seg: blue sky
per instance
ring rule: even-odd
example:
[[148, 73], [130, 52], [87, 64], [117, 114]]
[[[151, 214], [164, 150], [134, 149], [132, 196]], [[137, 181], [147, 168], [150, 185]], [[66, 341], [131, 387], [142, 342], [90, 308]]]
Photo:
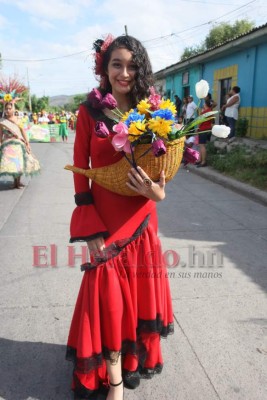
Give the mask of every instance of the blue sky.
[[[12, 0], [0, 0], [0, 50], [3, 60], [0, 74], [9, 75], [17, 75], [26, 85], [29, 81], [31, 92], [39, 97], [45, 95], [54, 95], [83, 93], [98, 85], [93, 74], [92, 44], [95, 39], [111, 33], [115, 36], [125, 33], [125, 24], [129, 33], [143, 42], [147, 49], [152, 62], [153, 70], [157, 71], [178, 61], [181, 54], [186, 46], [192, 46], [200, 43], [205, 37], [213, 25], [220, 22], [232, 22], [244, 18], [254, 21], [257, 27], [267, 22], [267, 2], [263, 0], [199, 0], [105, 0]], [[53, 59], [48, 61], [39, 61], [44, 59]]]

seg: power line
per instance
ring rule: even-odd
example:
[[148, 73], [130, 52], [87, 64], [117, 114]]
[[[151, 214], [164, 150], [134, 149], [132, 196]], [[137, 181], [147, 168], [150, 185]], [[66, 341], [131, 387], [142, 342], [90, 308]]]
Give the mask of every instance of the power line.
[[155, 38], [144, 41], [141, 42], [145, 43], [160, 39], [163, 39], [180, 34], [191, 30], [197, 28], [210, 24], [234, 12], [239, 10], [240, 9], [245, 7], [250, 4], [254, 3], [257, 0], [253, 0], [249, 2], [227, 13], [226, 13], [219, 17], [204, 23], [186, 29], [175, 33], [171, 33], [171, 34]]
[[28, 59], [8, 59], [2, 58], [2, 61], [19, 62], [39, 62], [55, 60], [64, 58], [71, 57], [84, 53], [88, 52], [90, 50], [85, 50], [75, 53], [62, 56], [50, 58], [42, 59], [34, 59], [36, 60]]

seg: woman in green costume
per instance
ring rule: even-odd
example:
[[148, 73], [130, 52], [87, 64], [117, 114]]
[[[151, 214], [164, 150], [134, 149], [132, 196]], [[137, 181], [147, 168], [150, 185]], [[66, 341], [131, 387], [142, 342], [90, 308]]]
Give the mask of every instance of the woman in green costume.
[[62, 141], [66, 140], [67, 142], [68, 134], [67, 123], [68, 123], [66, 115], [64, 111], [63, 110], [60, 116], [60, 119], [59, 134], [62, 138]]

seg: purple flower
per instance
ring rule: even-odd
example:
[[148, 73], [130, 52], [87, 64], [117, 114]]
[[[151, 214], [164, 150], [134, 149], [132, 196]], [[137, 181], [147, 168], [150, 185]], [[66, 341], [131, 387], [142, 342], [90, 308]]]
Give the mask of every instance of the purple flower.
[[93, 108], [101, 109], [102, 107], [102, 95], [99, 90], [94, 88], [88, 95], [87, 98], [88, 100], [91, 104]]
[[103, 108], [109, 108], [107, 109], [111, 110], [117, 107], [117, 102], [115, 98], [109, 93], [107, 93], [104, 97], [101, 103]]
[[152, 144], [152, 150], [155, 157], [160, 157], [160, 156], [165, 154], [166, 152], [166, 147], [164, 143], [161, 139], [156, 139]]
[[184, 165], [188, 165], [186, 164], [190, 163], [194, 164], [199, 158], [199, 152], [190, 148], [186, 147], [185, 146], [184, 154], [183, 152]]
[[101, 138], [105, 138], [109, 136], [109, 131], [104, 122], [100, 121], [97, 121], [95, 127], [95, 132], [97, 136], [97, 137]]

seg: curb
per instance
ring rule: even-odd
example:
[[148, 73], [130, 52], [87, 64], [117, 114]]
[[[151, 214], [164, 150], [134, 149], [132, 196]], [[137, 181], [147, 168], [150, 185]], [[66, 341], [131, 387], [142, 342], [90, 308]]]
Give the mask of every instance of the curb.
[[239, 181], [235, 179], [221, 174], [210, 167], [201, 168], [197, 168], [192, 165], [188, 165], [188, 170], [193, 173], [204, 178], [209, 180], [215, 183], [217, 183], [242, 195], [262, 204], [262, 205], [267, 206], [267, 192], [253, 187], [245, 183]]

